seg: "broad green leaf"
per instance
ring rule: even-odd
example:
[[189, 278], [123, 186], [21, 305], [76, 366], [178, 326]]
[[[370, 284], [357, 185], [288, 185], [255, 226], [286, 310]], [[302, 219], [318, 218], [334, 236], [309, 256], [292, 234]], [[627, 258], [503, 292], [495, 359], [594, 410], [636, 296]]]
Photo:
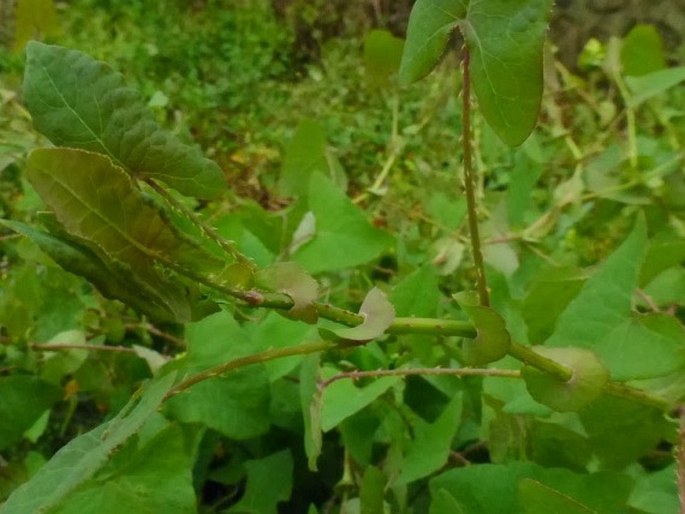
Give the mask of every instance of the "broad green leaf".
[[319, 293], [319, 284], [295, 262], [280, 262], [257, 272], [255, 278], [257, 284], [270, 290], [284, 293], [290, 296], [294, 302], [293, 307], [287, 312], [290, 317], [311, 323], [315, 323], [318, 317], [317, 312], [313, 304], [317, 300]]
[[293, 254], [292, 259], [300, 264], [310, 273], [339, 270], [366, 263], [378, 257], [384, 251], [393, 245], [394, 241], [390, 234], [372, 226], [359, 208], [352, 203], [348, 197], [329, 180], [321, 174], [313, 174], [309, 184], [309, 209], [314, 214], [316, 230], [313, 239], [302, 246]]
[[278, 504], [289, 499], [291, 494], [293, 479], [293, 459], [289, 448], [260, 459], [248, 461], [244, 464], [247, 475], [247, 483], [245, 493], [239, 502], [225, 512], [231, 513], [242, 514], [275, 514], [279, 513]]
[[662, 39], [657, 29], [653, 25], [639, 24], [631, 29], [629, 33], [625, 36], [621, 49], [621, 64], [625, 75], [630, 76], [642, 76], [662, 69], [666, 67], [666, 61], [664, 56]]
[[310, 355], [305, 358], [300, 371], [300, 401], [304, 424], [304, 442], [305, 450], [308, 460], [308, 466], [311, 471], [317, 471], [317, 461], [322, 449], [322, 431], [321, 427], [322, 395], [318, 387], [320, 363], [320, 355]]
[[397, 482], [399, 484], [406, 484], [427, 476], [444, 466], [448, 459], [452, 441], [461, 422], [462, 408], [462, 394], [457, 394], [452, 398], [438, 418], [432, 423], [428, 423], [419, 418], [414, 428], [414, 438], [407, 450]]
[[386, 30], [375, 29], [370, 31], [364, 38], [364, 46], [363, 53], [366, 76], [369, 83], [372, 87], [387, 87], [390, 83], [391, 77], [398, 72], [402, 56], [402, 52], [404, 44], [402, 39], [396, 37]]
[[122, 76], [107, 65], [80, 52], [33, 41], [27, 45], [27, 61], [23, 89], [23, 98], [32, 116], [35, 127], [57, 145], [75, 147], [109, 156], [113, 161], [135, 177], [159, 180], [184, 194], [204, 198], [217, 198], [227, 187], [221, 170], [217, 164], [203, 157], [198, 149], [182, 143], [170, 133], [161, 129], [137, 92], [127, 87]]
[[634, 401], [606, 394], [597, 400], [589, 404], [578, 413], [596, 459], [604, 469], [613, 469], [620, 470], [653, 451], [658, 445], [660, 441], [671, 440], [676, 436], [677, 427], [673, 420], [669, 420], [660, 409], [643, 405]]
[[507, 330], [504, 319], [491, 308], [478, 305], [477, 297], [471, 293], [464, 292], [453, 295], [461, 307], [469, 316], [477, 331], [477, 336], [475, 340], [465, 339], [463, 343], [463, 351], [465, 363], [471, 366], [482, 365], [498, 360], [506, 355], [511, 344], [511, 338]]
[[[348, 379], [337, 380], [324, 389], [321, 417], [322, 431], [327, 432], [344, 420], [362, 409], [371, 403], [393, 386], [401, 381], [401, 377], [392, 376], [375, 379], [368, 385], [361, 387], [356, 386], [352, 380]], [[324, 381], [339, 373], [337, 368], [328, 366], [323, 368], [322, 377]]]
[[415, 81], [429, 74], [437, 64], [444, 52], [451, 35], [458, 25], [467, 15], [469, 0], [417, 0], [411, 12], [407, 32], [407, 36], [399, 72], [399, 76], [402, 83], [407, 84]]
[[360, 308], [359, 313], [364, 319], [362, 323], [356, 327], [336, 329], [330, 330], [326, 329], [326, 332], [330, 332], [340, 339], [351, 341], [363, 342], [371, 340], [381, 336], [390, 326], [395, 318], [395, 313], [394, 308], [385, 295], [380, 289], [374, 287], [366, 296]]
[[[269, 415], [270, 385], [265, 365], [255, 364], [221, 376], [200, 382], [188, 390], [174, 396], [166, 402], [167, 412], [176, 419], [186, 423], [201, 423], [233, 439], [246, 439], [258, 436], [266, 432], [270, 426]], [[165, 369], [175, 369], [185, 374], [192, 374], [213, 366], [253, 353], [249, 332], [239, 325], [229, 313], [222, 311], [188, 325], [186, 336], [188, 350], [185, 358], [170, 362]]]
[[60, 506], [79, 487], [88, 481], [110, 461], [120, 447], [130, 439], [157, 410], [165, 395], [174, 382], [175, 374], [172, 373], [150, 383], [138, 394], [110, 421], [74, 439], [56, 453], [48, 463], [38, 471], [32, 479], [17, 489], [0, 508], [0, 514], [35, 514], [39, 512], [49, 512]]
[[559, 491], [537, 481], [525, 478], [519, 484], [519, 500], [523, 508], [523, 514], [548, 514], [552, 512], [567, 514], [601, 514], [594, 510], [584, 505], [575, 499]]
[[471, 0], [463, 29], [465, 40], [471, 51], [471, 72], [474, 90], [478, 99], [480, 109], [488, 123], [502, 140], [512, 147], [523, 143], [535, 126], [540, 106], [543, 87], [542, 56], [548, 16], [552, 7], [552, 0], [486, 0], [478, 2]]
[[292, 139], [285, 148], [285, 153], [278, 184], [278, 190], [282, 196], [304, 196], [308, 194], [308, 185], [313, 174], [319, 174], [329, 177], [333, 182], [344, 187], [346, 182], [343, 172], [339, 169], [339, 165], [327, 148], [326, 134], [322, 126], [314, 120], [306, 119], [301, 121]]
[[522, 369], [522, 376], [526, 384], [528, 391], [535, 400], [557, 411], [576, 411], [600, 397], [609, 378], [609, 373], [593, 352], [579, 348], [559, 348], [535, 347], [534, 351], [567, 367], [573, 371], [572, 377], [567, 381], [561, 381], [542, 371], [527, 365]]
[[[480, 464], [449, 470], [430, 481], [431, 494], [433, 498], [442, 490], [458, 500], [464, 511], [470, 513], [507, 514], [525, 512], [519, 500], [519, 485], [524, 478], [534, 480], [567, 496], [573, 498], [599, 513], [611, 513], [624, 512], [627, 500], [632, 488], [632, 480], [625, 475], [607, 472], [588, 474], [576, 474], [567, 470], [556, 468], [547, 468], [528, 462], [513, 462], [506, 464]], [[551, 510], [547, 512], [562, 512]]]
[[368, 466], [364, 473], [360, 489], [360, 514], [385, 514], [384, 503], [384, 490], [386, 481], [382, 472], [377, 468], [373, 466]]
[[193, 486], [192, 472], [194, 461], [194, 446], [187, 441], [188, 437], [178, 425], [170, 425], [157, 432], [149, 441], [132, 441], [117, 454], [110, 465], [70, 494], [55, 512], [55, 514], [79, 514], [93, 512], [100, 514], [119, 514], [123, 512], [137, 513], [148, 512], [163, 512], [167, 514], [187, 514], [195, 511], [197, 502]]
[[401, 82], [408, 83], [417, 80], [431, 71], [444, 51], [452, 31], [459, 27], [471, 52], [470, 67], [474, 90], [485, 118], [502, 140], [512, 146], [520, 144], [527, 138], [535, 125], [542, 95], [542, 53], [548, 15], [552, 5], [552, 0], [486, 0], [482, 1], [454, 0], [418, 0], [411, 13], [400, 74]]
[[595, 350], [599, 357], [611, 371], [612, 379], [620, 381], [654, 378], [667, 375], [685, 367], [685, 330], [676, 318], [663, 314], [655, 314], [638, 317], [625, 321], [597, 343]]
[[0, 220], [2, 224], [29, 238], [61, 267], [70, 272], [86, 278], [90, 282], [107, 298], [120, 300], [139, 312], [144, 313], [156, 320], [179, 321], [189, 319], [191, 306], [185, 301], [185, 293], [178, 285], [159, 278], [153, 285], [145, 281], [129, 268], [113, 262], [105, 264], [96, 253], [86, 247], [56, 235], [36, 230], [28, 225], [16, 221]]
[[626, 83], [633, 96], [628, 100], [628, 106], [635, 107], [656, 96], [685, 81], [685, 66], [680, 66], [656, 71], [637, 77], [626, 77]]
[[622, 245], [609, 256], [601, 266], [586, 282], [579, 293], [571, 302], [560, 316], [554, 334], [545, 342], [545, 346], [572, 346], [592, 348], [604, 337], [630, 317], [632, 294], [637, 287], [640, 269], [644, 259], [647, 242], [646, 228], [644, 218], [640, 216], [632, 232]]
[[24, 432], [30, 428], [44, 412], [60, 400], [62, 393], [61, 388], [43, 380], [26, 375], [14, 375], [0, 378], [0, 449], [4, 449], [21, 440]]

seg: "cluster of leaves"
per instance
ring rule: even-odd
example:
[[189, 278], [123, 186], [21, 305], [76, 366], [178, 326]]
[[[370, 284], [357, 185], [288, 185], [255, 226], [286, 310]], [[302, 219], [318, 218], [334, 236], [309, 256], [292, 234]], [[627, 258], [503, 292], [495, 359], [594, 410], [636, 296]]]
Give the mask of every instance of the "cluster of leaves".
[[[293, 198], [273, 211], [250, 199], [229, 197], [221, 168], [161, 126], [141, 98], [110, 67], [79, 52], [32, 42], [29, 46], [22, 97], [36, 129], [58, 146], [24, 153], [37, 139], [15, 140], [2, 169], [5, 226], [27, 237], [7, 236], [1, 293], [0, 449], [9, 461], [0, 476], [0, 492], [9, 497], [0, 512], [194, 512], [277, 512], [279, 503], [296, 512], [623, 512], [669, 513], [676, 509], [675, 463], [666, 449], [677, 442], [675, 427], [663, 410], [682, 401], [685, 336], [679, 317], [684, 302], [681, 181], [684, 96], [671, 88], [685, 78], [683, 67], [666, 67], [654, 29], [640, 26], [623, 40], [585, 50], [586, 82], [561, 67], [550, 68], [541, 126], [518, 150], [499, 142], [522, 143], [534, 124], [542, 90], [542, 39], [548, 2], [490, 2], [483, 12], [456, 1], [423, 1], [414, 8], [401, 68], [402, 41], [378, 30], [369, 34], [353, 67], [365, 65], [373, 104], [393, 111], [387, 149], [352, 162], [383, 165], [376, 177], [352, 172], [329, 146], [323, 126], [312, 119], [301, 123], [287, 147], [278, 177], [266, 183], [274, 198]], [[467, 294], [452, 295], [471, 282], [463, 261], [465, 204], [456, 191], [457, 154], [442, 158], [440, 141], [431, 147], [428, 126], [458, 119], [449, 65], [437, 70], [434, 92], [414, 85], [407, 94], [427, 97], [430, 106], [416, 123], [417, 109], [395, 82], [412, 80], [432, 70], [456, 27], [470, 46], [474, 87], [483, 114], [474, 136], [483, 210], [491, 214], [483, 225], [493, 309], [479, 305]], [[347, 97], [354, 81], [330, 61], [301, 86], [303, 99], [329, 80], [321, 91]], [[520, 356], [559, 363], [574, 376], [563, 381], [532, 365], [521, 367]], [[459, 377], [437, 372], [496, 361], [493, 376]], [[14, 95], [3, 100], [14, 114], [1, 134], [29, 133]], [[250, 305], [272, 305], [289, 316], [252, 310]], [[360, 314], [314, 301], [321, 297], [355, 310]], [[37, 193], [51, 212], [36, 215]], [[334, 144], [353, 146], [349, 129]], [[54, 263], [89, 280], [99, 293]], [[99, 424], [73, 440], [46, 463], [55, 448]], [[581, 268], [611, 254], [598, 268]], [[342, 41], [336, 59], [352, 46]], [[149, 383], [129, 398], [144, 378]]]

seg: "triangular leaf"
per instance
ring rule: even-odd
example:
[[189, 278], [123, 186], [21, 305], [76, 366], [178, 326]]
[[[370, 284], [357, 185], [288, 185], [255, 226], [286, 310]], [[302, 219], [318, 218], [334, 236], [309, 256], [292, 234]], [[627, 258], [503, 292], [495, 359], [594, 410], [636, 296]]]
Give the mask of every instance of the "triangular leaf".
[[574, 346], [591, 348], [600, 340], [621, 324], [630, 318], [632, 294], [638, 285], [639, 272], [645, 255], [647, 236], [644, 218], [640, 216], [631, 234], [617, 250], [609, 256], [597, 271], [589, 278], [580, 291], [560, 316], [554, 334], [545, 342], [545, 346]]
[[221, 170], [217, 164], [203, 157], [198, 149], [184, 144], [170, 133], [161, 129], [137, 92], [127, 87], [122, 76], [107, 65], [80, 52], [33, 41], [27, 45], [27, 62], [22, 95], [32, 116], [35, 127], [57, 145], [75, 147], [107, 155], [117, 164], [136, 177], [160, 180], [184, 194], [204, 198], [215, 198], [225, 190], [226, 184]]
[[408, 84], [430, 73], [445, 49], [453, 29], [460, 27], [471, 53], [470, 66], [474, 89], [486, 120], [502, 140], [512, 146], [521, 144], [531, 132], [536, 122], [542, 95], [542, 52], [547, 20], [552, 4], [552, 0], [417, 0], [411, 13], [400, 74], [401, 81]]

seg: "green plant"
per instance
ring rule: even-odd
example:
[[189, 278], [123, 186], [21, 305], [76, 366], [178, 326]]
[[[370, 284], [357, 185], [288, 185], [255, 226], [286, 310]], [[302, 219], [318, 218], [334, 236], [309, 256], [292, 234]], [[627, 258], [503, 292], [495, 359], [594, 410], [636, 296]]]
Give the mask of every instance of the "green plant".
[[[393, 236], [369, 223], [340, 189], [341, 176], [320, 144], [314, 162], [299, 159], [284, 168], [279, 188], [298, 199], [277, 218], [249, 202], [229, 205], [227, 214], [202, 208], [197, 200], [220, 203], [224, 182], [220, 167], [158, 126], [138, 96], [109, 67], [81, 53], [38, 43], [29, 44], [23, 96], [36, 128], [58, 146], [34, 150], [27, 160], [26, 175], [51, 212], [40, 216], [43, 228], [6, 219], [5, 225], [27, 237], [65, 269], [85, 277], [103, 293], [170, 327], [186, 323], [187, 352], [168, 362], [149, 348], [124, 348], [145, 359], [150, 369], [129, 371], [130, 377], [155, 376], [107, 423], [71, 441], [7, 500], [0, 512], [78, 512], [124, 508], [185, 513], [195, 506], [191, 469], [206, 476], [218, 434], [246, 445], [230, 447], [240, 465], [229, 462], [213, 476], [230, 485], [245, 477], [243, 496], [226, 506], [228, 512], [272, 512], [290, 496], [299, 456], [287, 445], [259, 440], [273, 425], [304, 434], [306, 459], [311, 470], [323, 460], [334, 428], [344, 442], [343, 475], [336, 488], [342, 508], [383, 513], [386, 501], [396, 511], [467, 512], [547, 512], [551, 501], [561, 511], [616, 512], [634, 505], [635, 484], [668, 483], [672, 477], [626, 467], [663, 439], [675, 442], [674, 426], [664, 415], [680, 398], [678, 375], [684, 365], [682, 328], [676, 318], [663, 313], [644, 315], [631, 312], [631, 297], [638, 285], [667, 265], [648, 255], [646, 222], [640, 215], [626, 240], [589, 279], [572, 273], [542, 283], [531, 303], [559, 310], [554, 317], [534, 308], [532, 314], [551, 335], [541, 348], [515, 342], [521, 332], [502, 297], [492, 299], [481, 251], [471, 139], [471, 80], [486, 120], [507, 144], [522, 143], [534, 126], [542, 91], [542, 40], [549, 3], [492, 1], [468, 7], [460, 2], [427, 0], [415, 4], [399, 77], [408, 82], [430, 71], [457, 26], [465, 34], [462, 121], [467, 211], [479, 294], [458, 293], [445, 310], [454, 317], [437, 316], [442, 297], [434, 270], [426, 264], [385, 294], [370, 286], [358, 312], [319, 301], [321, 285], [309, 273], [331, 280], [331, 273], [379, 259], [396, 243]], [[24, 413], [4, 429], [6, 445], [21, 438], [59, 398], [59, 382], [79, 368], [87, 352], [112, 347], [68, 333], [51, 344], [70, 353], [59, 362], [41, 364], [41, 378], [14, 376], [0, 383], [6, 392], [0, 405], [4, 420]], [[469, 442], [488, 437], [493, 463], [460, 467], [469, 454]], [[225, 307], [250, 317], [254, 308], [273, 309], [286, 316], [265, 315], [256, 323], [238, 323]], [[18, 409], [27, 398], [42, 398], [30, 411]], [[558, 299], [567, 283], [575, 284], [574, 295]], [[517, 435], [534, 446], [531, 450], [517, 447]], [[553, 454], [566, 443], [573, 449], [560, 457]], [[638, 441], [616, 436], [617, 427]], [[317, 127], [303, 125], [302, 132], [316, 134]], [[678, 391], [664, 395], [664, 382]], [[534, 459], [508, 459], [517, 453]], [[269, 255], [284, 256], [272, 265]], [[386, 447], [381, 459], [376, 444]]]

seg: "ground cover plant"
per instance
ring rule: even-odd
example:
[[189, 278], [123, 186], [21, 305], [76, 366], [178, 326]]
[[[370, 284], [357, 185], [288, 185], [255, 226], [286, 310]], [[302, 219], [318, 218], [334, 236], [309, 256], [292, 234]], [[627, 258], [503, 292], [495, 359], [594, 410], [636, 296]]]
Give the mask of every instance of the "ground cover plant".
[[[61, 46], [29, 41], [23, 58], [8, 54], [2, 62], [8, 71], [24, 68], [20, 93], [14, 93], [11, 72], [2, 92], [2, 262], [0, 374], [0, 512], [416, 512], [614, 512], [670, 513], [679, 509], [677, 470], [685, 468], [679, 423], [685, 360], [682, 194], [685, 68], [669, 61], [655, 27], [638, 26], [622, 39], [589, 42], [574, 73], [543, 52], [550, 1], [536, 0], [472, 2], [420, 0], [414, 4], [405, 40], [379, 29], [323, 43], [320, 62], [283, 50], [296, 31], [273, 34], [279, 22], [269, 5], [170, 4], [173, 14], [149, 13], [150, 26], [131, 28], [149, 39], [144, 47], [113, 37], [133, 57], [120, 63], [141, 81], [140, 88], [91, 54], [78, 34], [61, 39]], [[219, 19], [207, 40], [189, 47], [182, 29], [169, 47], [151, 38], [182, 14], [190, 24]], [[126, 28], [145, 8], [135, 2], [129, 10], [106, 5]], [[271, 148], [280, 137], [285, 143], [282, 157]], [[263, 29], [236, 36], [250, 22]], [[211, 160], [192, 141], [191, 134], [207, 147]]]

